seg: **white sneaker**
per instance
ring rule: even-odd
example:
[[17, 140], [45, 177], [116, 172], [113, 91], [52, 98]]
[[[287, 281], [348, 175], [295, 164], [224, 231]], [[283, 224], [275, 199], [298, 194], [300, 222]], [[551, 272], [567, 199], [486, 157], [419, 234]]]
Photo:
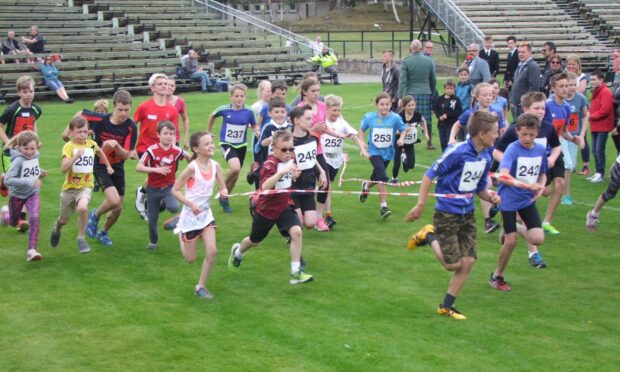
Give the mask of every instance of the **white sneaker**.
[[29, 249], [27, 253], [27, 261], [38, 261], [42, 259], [42, 256], [36, 250], [32, 249]]
[[595, 173], [595, 174], [590, 180], [590, 182], [595, 183], [599, 183], [603, 182], [603, 178], [601, 174], [599, 173]]

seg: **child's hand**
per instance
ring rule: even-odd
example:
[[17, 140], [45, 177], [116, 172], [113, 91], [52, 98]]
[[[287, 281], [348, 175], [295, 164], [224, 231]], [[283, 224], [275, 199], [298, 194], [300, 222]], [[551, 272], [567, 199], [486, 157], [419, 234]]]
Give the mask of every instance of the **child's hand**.
[[194, 215], [198, 215], [203, 212], [202, 211], [201, 209], [196, 203], [192, 202], [191, 201], [190, 207], [192, 211], [193, 214], [194, 212]]
[[438, 118], [442, 121], [446, 120], [447, 119], [447, 115], [445, 114], [442, 115]]
[[163, 167], [159, 167], [155, 168], [155, 173], [158, 173], [162, 175], [166, 175], [171, 172], [171, 167], [169, 166], [165, 166]]
[[325, 172], [321, 170], [319, 178], [319, 183], [318, 185], [320, 189], [325, 189], [328, 185], [328, 184]]
[[129, 158], [133, 159], [137, 159], [138, 157], [137, 152], [135, 150], [131, 150], [129, 153]]
[[114, 169], [110, 166], [105, 167], [107, 168], [107, 173], [110, 175], [114, 173]]
[[107, 150], [115, 149], [118, 144], [117, 140], [111, 139], [110, 140], [106, 140], [102, 145], [102, 149]]
[[426, 134], [425, 135], [425, 139], [427, 143], [430, 141], [430, 137]]
[[368, 153], [365, 149], [361, 149], [363, 150], [360, 150], [360, 154], [364, 159], [368, 160], [370, 159], [370, 155]]
[[533, 183], [529, 185], [528, 189], [531, 191], [537, 192], [538, 191], [544, 189], [544, 186], [543, 186], [538, 183]]
[[40, 178], [44, 178], [48, 174], [46, 170], [40, 169], [39, 179]]
[[498, 193], [493, 192], [491, 194], [490, 192], [489, 200], [492, 204], [499, 205], [501, 202], [501, 198]]
[[318, 123], [314, 125], [311, 129], [312, 132], [316, 132], [317, 133], [321, 132], [325, 130], [327, 126], [325, 122], [324, 121], [319, 123]]
[[227, 188], [224, 188], [219, 190], [220, 196], [220, 197], [225, 199], [228, 198], [228, 192]]
[[424, 206], [420, 204], [416, 204], [416, 206], [414, 207], [406, 214], [405, 219], [406, 222], [412, 222], [420, 218], [424, 209]]
[[402, 139], [398, 139], [397, 141], [397, 145], [400, 147], [402, 147], [404, 145], [404, 141]]
[[36, 179], [34, 185], [35, 189], [40, 189], [41, 183], [42, 182], [38, 179]]
[[581, 143], [581, 139], [580, 136], [573, 136], [573, 142], [578, 145]]

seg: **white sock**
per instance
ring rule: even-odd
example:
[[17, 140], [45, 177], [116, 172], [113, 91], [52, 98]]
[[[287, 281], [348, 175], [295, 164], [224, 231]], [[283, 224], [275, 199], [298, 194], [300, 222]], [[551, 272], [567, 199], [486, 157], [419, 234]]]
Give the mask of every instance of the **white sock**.
[[235, 249], [234, 254], [237, 259], [241, 259], [243, 258], [243, 254], [240, 250], [240, 248], [236, 248], [238, 249]]
[[534, 256], [534, 255], [538, 253], [537, 249], [536, 251], [532, 252], [529, 252], [528, 250], [528, 258], [530, 258]]
[[590, 213], [592, 217], [593, 217], [597, 218], [599, 215], [599, 213], [594, 212], [594, 211], [593, 209]]
[[387, 202], [381, 202], [380, 205], [380, 207], [387, 207]]
[[300, 271], [300, 267], [301, 267], [300, 261], [291, 261], [291, 273], [294, 274]]

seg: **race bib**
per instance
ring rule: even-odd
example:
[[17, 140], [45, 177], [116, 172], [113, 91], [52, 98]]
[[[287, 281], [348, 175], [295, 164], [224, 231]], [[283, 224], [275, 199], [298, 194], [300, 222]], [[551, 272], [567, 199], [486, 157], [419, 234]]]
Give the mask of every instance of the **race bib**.
[[13, 130], [13, 135], [15, 135], [21, 132], [26, 130], [30, 130], [34, 131], [34, 126], [35, 122], [33, 117], [30, 117], [29, 113], [22, 113], [25, 114], [29, 114], [26, 116], [21, 115], [23, 116], [17, 117], [15, 119], [15, 124]]
[[554, 127], [558, 136], [560, 136], [564, 128], [566, 123], [566, 119], [564, 118], [560, 118], [562, 119], [554, 119], [552, 120], [552, 124]]
[[520, 181], [530, 184], [537, 182], [540, 172], [541, 167], [542, 157], [518, 157], [517, 160], [516, 176], [515, 178]]
[[570, 114], [569, 123], [567, 129], [570, 133], [574, 133], [578, 131], [579, 123], [579, 113], [572, 113]]
[[[290, 172], [288, 172], [280, 178], [277, 182], [275, 186], [275, 189], [280, 190], [288, 189], [291, 187], [292, 183], [292, 176]], [[277, 167], [278, 172], [282, 171], [289, 163], [285, 163], [279, 163]]]
[[404, 138], [404, 143], [410, 145], [408, 144], [413, 144], [417, 142], [418, 136], [418, 123], [413, 123], [410, 127], [410, 132], [407, 133]]
[[477, 187], [478, 183], [483, 176], [486, 164], [486, 160], [479, 160], [481, 161], [469, 162], [465, 162], [461, 176], [459, 186], [459, 192], [470, 192], [474, 191]]
[[546, 148], [547, 148], [547, 138], [545, 137], [541, 138], [535, 138], [534, 142], [543, 146]]
[[32, 179], [37, 178], [41, 175], [40, 171], [38, 158], [34, 158], [36, 159], [32, 159], [24, 161], [22, 165], [21, 178], [24, 179]]
[[371, 140], [376, 148], [387, 148], [393, 145], [393, 128], [374, 128], [372, 131], [372, 136]]
[[336, 154], [341, 153], [344, 145], [344, 139], [335, 137], [325, 134], [323, 134], [321, 138], [324, 153], [329, 154]]
[[[94, 156], [94, 152], [92, 148], [84, 148], [84, 153], [73, 163], [72, 170], [73, 173], [93, 173]], [[78, 152], [78, 148], [73, 150], [74, 156]]]
[[233, 144], [241, 144], [245, 142], [246, 138], [246, 126], [234, 125], [226, 126], [225, 132], [224, 141], [225, 142]]
[[314, 140], [303, 145], [295, 146], [295, 156], [298, 167], [302, 170], [310, 169], [314, 167], [316, 163], [317, 151], [317, 144]]

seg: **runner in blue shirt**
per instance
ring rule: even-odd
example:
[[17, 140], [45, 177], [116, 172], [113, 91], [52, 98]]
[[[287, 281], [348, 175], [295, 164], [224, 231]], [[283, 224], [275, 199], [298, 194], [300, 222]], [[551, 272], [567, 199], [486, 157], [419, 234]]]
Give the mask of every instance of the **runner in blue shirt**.
[[[365, 202], [368, 196], [369, 190], [376, 184], [380, 193], [380, 216], [384, 219], [390, 216], [391, 212], [387, 205], [386, 184], [389, 180], [386, 171], [388, 164], [394, 157], [395, 151], [394, 146], [394, 142], [403, 147], [404, 142], [404, 138], [410, 129], [405, 124], [400, 115], [390, 111], [391, 107], [391, 99], [389, 94], [382, 92], [376, 97], [375, 102], [377, 106], [377, 111], [365, 114], [361, 122], [360, 130], [358, 134], [361, 142], [367, 141], [364, 137], [366, 131], [370, 129], [367, 140], [368, 146], [367, 150], [362, 150], [361, 155], [366, 159], [370, 160], [373, 167], [373, 171], [370, 177], [370, 181], [377, 181], [380, 183], [370, 182], [362, 182], [362, 186], [360, 196], [360, 202]], [[399, 139], [395, 142], [397, 131], [400, 132]]]
[[[546, 148], [535, 141], [540, 127], [540, 119], [531, 113], [524, 113], [518, 117], [515, 125], [518, 136], [518, 140], [509, 145], [504, 153], [499, 168], [500, 175], [498, 179], [500, 184], [498, 191], [502, 201], [499, 206], [502, 214], [504, 233], [503, 243], [499, 252], [498, 264], [489, 281], [490, 286], [502, 291], [508, 291], [512, 288], [504, 279], [504, 272], [513, 251], [517, 243], [517, 234], [521, 235], [529, 244], [540, 246], [544, 241], [544, 233], [542, 229], [541, 219], [535, 204], [536, 199], [541, 196], [545, 186], [547, 165]], [[517, 224], [517, 213], [522, 222]]]
[[498, 135], [497, 115], [479, 110], [471, 116], [467, 126], [470, 136], [468, 140], [448, 148], [426, 173], [421, 184], [417, 205], [409, 211], [404, 220], [409, 222], [419, 219], [422, 215], [433, 179], [437, 177], [436, 194], [451, 194], [459, 197], [438, 196], [433, 217], [433, 225], [426, 225], [409, 239], [408, 248], [412, 250], [419, 246], [429, 244], [440, 262], [446, 270], [453, 272], [447, 292], [442, 303], [437, 310], [438, 314], [461, 320], [467, 318], [453, 307], [456, 298], [463, 287], [476, 260], [477, 243], [474, 211], [473, 192], [482, 199], [498, 205], [502, 200], [498, 195], [487, 190], [487, 174], [491, 164], [491, 157], [489, 151]]
[[[248, 127], [254, 127], [256, 123], [254, 111], [245, 106], [247, 87], [243, 84], [236, 84], [231, 89], [231, 104], [221, 106], [215, 109], [209, 117], [208, 126], [208, 131], [211, 132], [216, 118], [221, 116], [223, 120], [220, 132], [220, 144], [222, 152], [229, 166], [229, 169], [225, 180], [227, 189], [230, 195], [236, 183], [245, 158], [247, 147], [247, 131]], [[232, 209], [229, 202], [228, 198], [217, 198], [225, 213], [232, 213]]]

